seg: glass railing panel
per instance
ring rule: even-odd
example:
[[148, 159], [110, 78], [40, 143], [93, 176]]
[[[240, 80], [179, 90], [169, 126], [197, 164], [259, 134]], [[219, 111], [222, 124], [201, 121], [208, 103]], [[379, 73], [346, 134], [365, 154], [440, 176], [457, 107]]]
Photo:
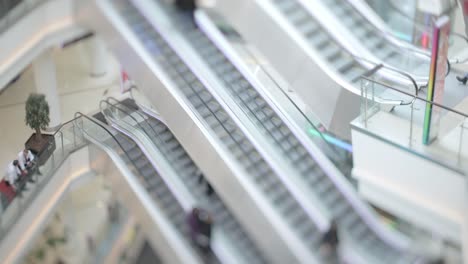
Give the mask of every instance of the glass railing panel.
[[[415, 154], [465, 174], [468, 172], [468, 157], [466, 132], [468, 127], [467, 119], [468, 115], [446, 106], [429, 101], [421, 97], [382, 83], [370, 77], [362, 77], [361, 84], [361, 113], [357, 121], [369, 134], [388, 141]], [[391, 108], [385, 107], [385, 100], [400, 100], [401, 104]], [[437, 135], [434, 139], [429, 140], [426, 145], [423, 139], [428, 131]], [[425, 118], [431, 107], [431, 125], [429, 126]]]
[[44, 187], [51, 179], [60, 166], [68, 157], [71, 153], [85, 146], [87, 143], [72, 120], [64, 124], [53, 134], [55, 146], [55, 149], [49, 159], [43, 164], [39, 164], [37, 169], [33, 170], [30, 174], [22, 177], [31, 178], [33, 182], [31, 182], [24, 180], [25, 184], [19, 186], [13, 197], [9, 199], [2, 198], [2, 205], [3, 205], [0, 216], [0, 238], [5, 236], [21, 216], [23, 212], [27, 210]]

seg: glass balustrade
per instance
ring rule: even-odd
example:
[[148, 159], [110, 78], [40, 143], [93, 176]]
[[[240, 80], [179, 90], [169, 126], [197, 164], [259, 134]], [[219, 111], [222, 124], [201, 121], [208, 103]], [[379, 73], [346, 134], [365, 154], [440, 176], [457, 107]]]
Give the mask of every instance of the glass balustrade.
[[14, 196], [9, 199], [3, 198], [3, 207], [1, 208], [0, 221], [0, 237], [4, 237], [37, 197], [40, 192], [51, 179], [62, 164], [68, 157], [72, 153], [86, 145], [88, 142], [84, 139], [75, 122], [77, 120], [72, 120], [62, 125], [53, 135], [56, 147], [49, 159], [43, 164], [39, 165], [39, 171], [35, 170], [31, 175], [27, 175], [35, 182], [28, 182], [21, 188], [16, 191]]
[[[468, 172], [468, 130], [467, 114], [423, 98], [416, 93], [412, 93], [407, 90], [389, 85], [382, 82], [373, 76], [363, 76], [361, 80], [361, 110], [360, 117], [354, 121], [354, 124], [365, 130], [367, 134], [375, 137], [380, 140], [387, 141], [401, 148], [460, 172], [464, 174]], [[429, 112], [428, 108], [432, 108], [432, 123], [430, 128], [433, 132], [437, 132], [437, 137], [428, 144], [423, 144], [424, 131], [429, 131], [424, 125], [425, 115]], [[388, 100], [399, 100], [400, 104], [389, 108], [383, 103]]]

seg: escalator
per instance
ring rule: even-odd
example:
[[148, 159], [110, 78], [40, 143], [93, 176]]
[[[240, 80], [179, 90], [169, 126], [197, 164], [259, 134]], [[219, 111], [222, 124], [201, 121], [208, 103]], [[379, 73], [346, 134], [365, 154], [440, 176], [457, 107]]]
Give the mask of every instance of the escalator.
[[[332, 27], [327, 27], [327, 21], [321, 21], [318, 13], [312, 14], [314, 8], [304, 1], [300, 0], [273, 0], [272, 2], [275, 7], [300, 34], [305, 37], [309, 45], [313, 46], [341, 74], [345, 77], [348, 82], [354, 83], [369, 69], [369, 65], [375, 65], [379, 63], [392, 65], [392, 58], [396, 62], [404, 61], [401, 53], [402, 47], [396, 48], [388, 43], [380, 36], [380, 32], [376, 30], [370, 33], [360, 28], [349, 31], [359, 36], [358, 40], [366, 39], [358, 42], [368, 46], [370, 53], [360, 54], [361, 57], [356, 56], [357, 52], [363, 52], [355, 47], [355, 52], [350, 50], [346, 43], [346, 39], [340, 39], [339, 34], [334, 32]], [[426, 84], [429, 70], [430, 57], [426, 54], [419, 54], [421, 61], [409, 66], [410, 71], [415, 69], [419, 64], [424, 65], [423, 69], [417, 74], [410, 73], [416, 82], [423, 81], [419, 84]], [[348, 15], [345, 5], [340, 5], [336, 4], [336, 16], [342, 18], [339, 20], [346, 21], [349, 27], [362, 24], [360, 20], [349, 22], [348, 19], [352, 19], [361, 13]], [[385, 77], [394, 82], [404, 82], [409, 84], [409, 80], [401, 78], [395, 79], [394, 75], [399, 75], [401, 66], [398, 62], [397, 66], [385, 73]], [[373, 54], [377, 54], [377, 59], [373, 58]], [[402, 69], [401, 72], [407, 72], [408, 69]], [[365, 59], [370, 56], [369, 60]], [[326, 1], [333, 2], [334, 0]]]
[[[210, 70], [218, 79], [217, 91], [224, 90], [251, 120], [272, 146], [277, 156], [282, 158], [283, 164], [288, 163], [295, 175], [299, 175], [308, 193], [313, 193], [316, 197], [320, 197], [324, 208], [328, 209], [330, 214], [337, 220], [339, 227], [347, 233], [353, 242], [349, 246], [358, 249], [372, 262], [380, 260], [389, 263], [398, 259], [405, 263], [411, 263], [421, 258], [417, 253], [408, 248], [407, 239], [380, 226], [378, 220], [369, 207], [362, 202], [353, 190], [340, 174], [335, 171], [331, 172], [327, 166], [318, 158], [318, 154], [307, 148], [304, 145], [265, 100], [225, 56], [195, 24], [191, 14], [181, 12], [168, 5], [155, 1], [159, 12], [149, 6], [140, 6], [142, 12], [150, 13], [161, 19], [164, 15], [172, 20], [172, 35], [178, 31], [181, 37], [177, 38], [179, 43], [184, 39], [189, 43]], [[157, 18], [152, 20], [153, 27], [158, 27]]]
[[109, 155], [115, 157], [115, 161], [123, 165], [130, 173], [132, 177], [136, 178], [146, 193], [141, 195], [145, 195], [151, 199], [152, 205], [160, 215], [161, 213], [169, 225], [165, 232], [172, 232], [178, 235], [176, 238], [179, 245], [177, 253], [183, 256], [180, 260], [190, 261], [196, 263], [214, 263], [218, 263], [218, 259], [212, 254], [206, 255], [189, 242], [190, 238], [188, 227], [186, 221], [186, 213], [179, 198], [170, 189], [164, 181], [160, 173], [155, 168], [137, 144], [129, 137], [110, 128], [96, 120], [85, 115], [77, 113], [75, 122], [82, 131], [86, 139], [105, 150]]
[[[282, 0], [260, 1], [242, 1], [238, 4], [230, 1], [217, 1], [210, 11], [222, 15], [240, 34], [249, 43], [255, 46], [268, 60], [271, 65], [287, 82], [293, 91], [301, 97], [325, 127], [342, 138], [350, 138], [348, 126], [343, 126], [358, 116], [362, 81], [362, 77], [377, 71], [373, 76], [378, 76], [381, 82], [416, 95], [418, 90], [426, 81], [419, 83], [409, 75], [399, 70], [376, 63], [354, 54], [347, 48], [349, 43], [343, 43], [316, 19], [297, 1]], [[382, 105], [399, 105], [405, 102], [395, 100], [379, 100]]]
[[262, 97], [266, 104], [277, 112], [279, 116], [284, 116], [282, 119], [287, 127], [296, 132], [298, 139], [301, 139], [300, 134], [305, 134], [303, 140], [311, 140], [320, 150], [329, 159], [340, 169], [344, 175], [350, 175], [352, 167], [352, 148], [350, 144], [338, 139], [324, 130], [322, 125], [309, 111], [305, 106], [303, 102], [297, 102], [297, 98], [292, 98], [286, 89], [282, 86], [284, 82], [278, 74], [273, 69], [269, 68], [262, 63], [263, 59], [259, 57], [257, 52], [243, 40], [241, 36], [220, 17], [213, 18], [202, 10], [197, 10], [195, 14], [195, 19], [197, 24], [200, 28], [213, 43], [236, 68], [238, 74], [243, 76], [257, 92], [257, 97]]
[[[324, 0], [319, 1], [328, 8], [328, 9], [337, 19], [357, 40], [365, 40], [360, 42], [367, 50], [385, 64], [409, 73], [416, 79], [423, 80], [428, 78], [430, 62], [430, 53], [418, 49], [401, 41], [396, 39], [387, 32], [382, 31], [367, 19], [354, 5], [356, 1], [332, 0]], [[310, 5], [304, 1], [303, 5]]]
[[[168, 179], [169, 181], [179, 179], [177, 190], [185, 189], [192, 197], [196, 205], [207, 210], [212, 214], [214, 222], [213, 239], [212, 247], [214, 252], [221, 259], [223, 263], [228, 263], [234, 259], [239, 263], [268, 263], [259, 250], [224, 204], [220, 198], [208, 183], [199, 169], [164, 123], [159, 120], [144, 113], [135, 105], [133, 101], [128, 99], [122, 102], [109, 98], [105, 102], [101, 103], [103, 112], [116, 128], [127, 133], [132, 134], [132, 137], [139, 140], [139, 145], [144, 145], [147, 150], [154, 147], [159, 151], [161, 158], [165, 160], [166, 166], [171, 166], [175, 176]], [[150, 141], [152, 146], [142, 143]], [[137, 130], [142, 133], [133, 133]]]
[[[154, 90], [144, 90], [149, 97], [155, 94], [162, 95], [169, 89], [173, 98], [184, 98], [178, 100], [177, 105], [190, 108], [190, 115], [202, 122], [204, 137], [184, 142], [187, 138], [187, 131], [181, 131], [181, 121], [174, 118], [175, 111], [171, 111], [172, 118], [166, 110], [175, 105], [164, 102], [170, 97], [165, 97], [156, 104], [158, 112], [168, 121], [168, 125], [193, 159], [200, 167], [207, 179], [246, 229], [247, 233], [259, 244], [259, 248], [276, 262], [308, 260], [312, 263], [322, 262], [318, 252], [322, 235], [328, 228], [327, 219], [320, 219], [321, 216], [304, 208], [311, 208], [311, 204], [306, 205], [302, 199], [297, 199], [298, 191], [285, 187], [290, 185], [288, 177], [280, 176], [270, 160], [260, 153], [249, 137], [217, 99], [211, 94], [206, 85], [206, 79], [198, 77], [181, 57], [149, 23], [129, 1], [114, 1], [104, 9], [108, 12], [115, 8], [125, 24], [120, 21], [122, 31], [131, 32], [133, 37], [131, 41], [134, 48], [142, 52], [140, 56], [151, 60], [150, 67], [166, 84], [162, 91], [159, 85], [154, 85]], [[214, 152], [207, 147], [212, 144], [218, 148], [216, 155], [223, 155], [214, 163], [208, 158]], [[228, 160], [232, 176], [222, 175], [229, 171], [219, 171], [218, 167]], [[207, 138], [209, 139], [208, 144], [199, 144]], [[240, 180], [244, 189], [237, 189]], [[252, 205], [260, 209], [252, 210]], [[286, 242], [282, 247], [276, 246]], [[126, 52], [122, 50], [122, 58]], [[133, 77], [132, 69], [128, 69]]]

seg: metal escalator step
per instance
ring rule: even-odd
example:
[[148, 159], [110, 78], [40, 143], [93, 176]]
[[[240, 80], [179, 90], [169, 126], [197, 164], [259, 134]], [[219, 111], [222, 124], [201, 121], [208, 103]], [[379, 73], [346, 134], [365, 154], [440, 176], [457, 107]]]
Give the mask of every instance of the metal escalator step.
[[332, 42], [329, 36], [324, 32], [320, 32], [322, 33], [315, 34], [313, 37], [309, 38], [310, 43], [312, 43], [314, 47], [315, 47], [328, 44], [328, 43]]
[[300, 27], [301, 25], [311, 23], [311, 18], [310, 14], [301, 7], [298, 7], [301, 9], [297, 9], [294, 13], [291, 13], [288, 17], [293, 24], [297, 26], [295, 27]]
[[353, 67], [352, 69], [346, 72], [346, 78], [352, 82], [354, 82], [358, 80], [360, 80], [361, 76], [367, 71], [365, 69], [358, 67]]
[[283, 12], [287, 14], [293, 12], [298, 9], [298, 5], [296, 2], [292, 1], [274, 1], [279, 9]]

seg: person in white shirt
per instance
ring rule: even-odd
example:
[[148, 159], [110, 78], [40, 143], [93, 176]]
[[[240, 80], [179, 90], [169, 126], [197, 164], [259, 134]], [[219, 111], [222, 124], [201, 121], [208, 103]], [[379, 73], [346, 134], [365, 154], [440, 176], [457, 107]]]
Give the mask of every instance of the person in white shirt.
[[19, 166], [19, 162], [16, 160], [15, 160], [9, 164], [8, 167], [7, 175], [5, 181], [9, 184], [15, 188], [15, 184], [19, 177], [22, 173], [20, 168]]
[[25, 149], [19, 153], [18, 154], [18, 160], [21, 170], [26, 172], [27, 174], [27, 169], [31, 168], [33, 165], [34, 158], [35, 158], [31, 151], [27, 149]]

